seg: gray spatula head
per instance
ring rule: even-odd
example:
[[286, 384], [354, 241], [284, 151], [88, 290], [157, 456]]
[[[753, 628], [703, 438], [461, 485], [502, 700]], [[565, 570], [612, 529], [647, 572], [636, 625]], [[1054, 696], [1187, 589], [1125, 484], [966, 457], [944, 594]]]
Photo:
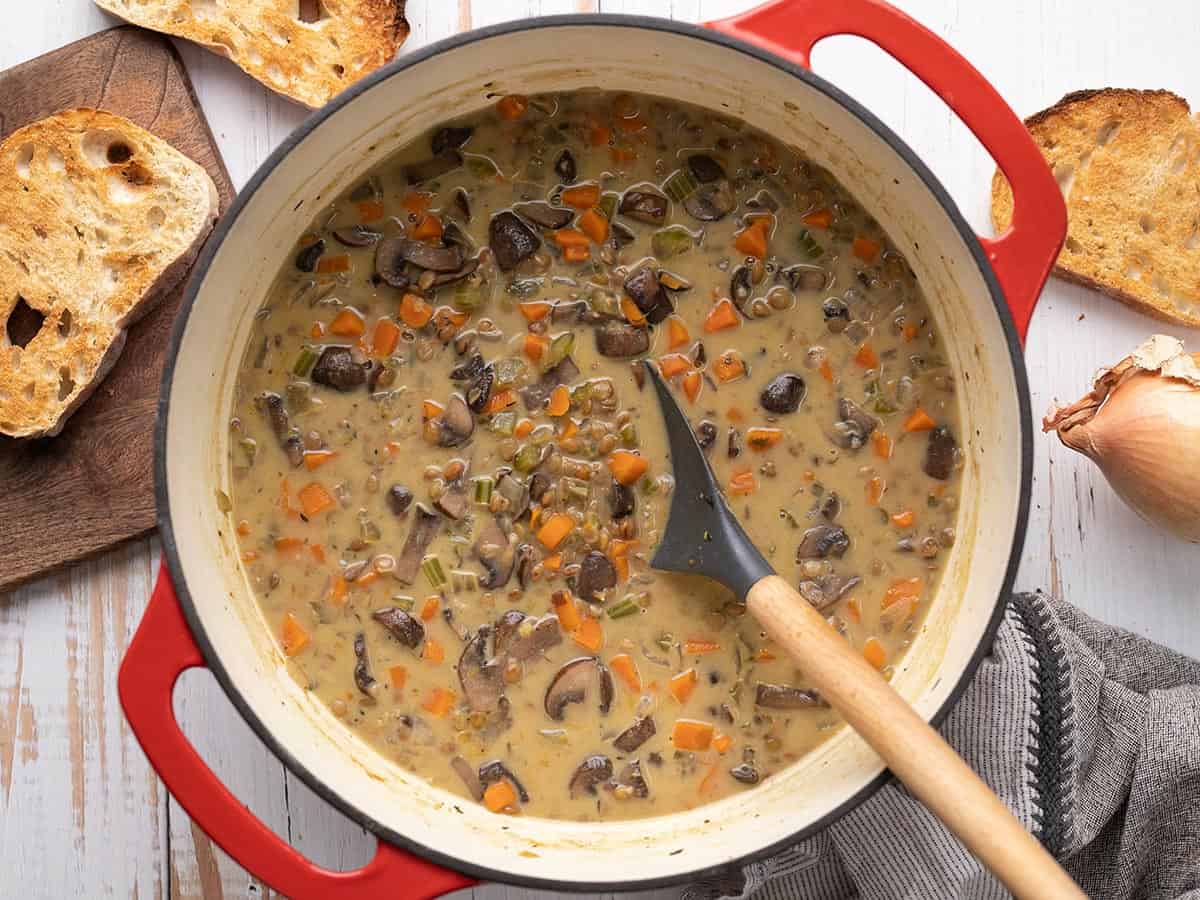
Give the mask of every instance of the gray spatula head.
[[644, 365], [654, 386], [665, 422], [675, 483], [667, 525], [651, 563], [655, 569], [705, 575], [727, 586], [740, 598], [744, 597], [752, 585], [774, 571], [748, 537], [728, 507], [689, 423], [655, 365], [645, 360]]

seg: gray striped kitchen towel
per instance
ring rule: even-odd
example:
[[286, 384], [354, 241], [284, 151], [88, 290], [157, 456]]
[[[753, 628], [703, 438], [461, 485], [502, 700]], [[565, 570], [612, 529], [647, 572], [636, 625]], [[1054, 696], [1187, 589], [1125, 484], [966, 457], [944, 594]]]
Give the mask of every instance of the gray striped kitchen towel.
[[[1200, 899], [1200, 663], [1125, 631], [1099, 623], [1064, 602], [1038, 594], [1014, 594], [991, 652], [940, 731], [1069, 871], [1092, 899], [1104, 900]], [[690, 885], [683, 900], [712, 900], [719, 897], [777, 900], [987, 900], [1009, 895], [899, 783], [892, 782], [828, 829], [765, 861], [752, 864], [721, 879]]]

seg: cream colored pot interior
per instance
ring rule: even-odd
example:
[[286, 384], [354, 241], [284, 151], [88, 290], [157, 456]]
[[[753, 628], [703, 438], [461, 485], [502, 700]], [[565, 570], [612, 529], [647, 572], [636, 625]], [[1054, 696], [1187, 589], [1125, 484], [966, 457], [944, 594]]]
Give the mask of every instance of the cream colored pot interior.
[[433, 55], [371, 87], [308, 133], [259, 186], [222, 243], [200, 289], [177, 357], [171, 389], [166, 451], [170, 512], [184, 578], [201, 623], [238, 695], [286, 753], [359, 814], [465, 865], [509, 873], [519, 879], [618, 885], [677, 876], [742, 857], [785, 839], [845, 803], [881, 772], [881, 763], [857, 736], [845, 729], [814, 753], [757, 789], [688, 813], [631, 822], [584, 824], [495, 815], [430, 787], [358, 741], [290, 678], [241, 574], [230, 520], [217, 509], [214, 489], [227, 486], [228, 422], [235, 371], [251, 332], [252, 316], [301, 232], [321, 206], [398, 146], [444, 119], [494, 102], [495, 96], [597, 86], [661, 94], [732, 114], [795, 145], [832, 171], [880, 221], [911, 261], [926, 291], [958, 373], [968, 462], [963, 491], [963, 521], [940, 593], [895, 685], [928, 718], [947, 700], [983, 636], [1004, 577], [1018, 512], [1021, 459], [1017, 390], [1001, 323], [965, 242], [933, 195], [892, 148], [839, 104], [782, 70], [738, 51], [669, 30], [579, 23], [498, 34]]

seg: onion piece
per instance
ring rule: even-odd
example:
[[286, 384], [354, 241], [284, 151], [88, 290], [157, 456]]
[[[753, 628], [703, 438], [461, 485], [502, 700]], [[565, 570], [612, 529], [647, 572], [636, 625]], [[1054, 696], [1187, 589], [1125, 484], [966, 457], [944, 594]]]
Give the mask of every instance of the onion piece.
[[1064, 445], [1087, 456], [1099, 467], [1118, 496], [1144, 519], [1188, 541], [1200, 543], [1200, 481], [1195, 477], [1200, 468], [1200, 354], [1184, 353], [1182, 342], [1170, 336], [1154, 335], [1126, 358], [1097, 374], [1092, 390], [1080, 400], [1063, 408], [1053, 408], [1043, 420], [1043, 431], [1055, 431]]

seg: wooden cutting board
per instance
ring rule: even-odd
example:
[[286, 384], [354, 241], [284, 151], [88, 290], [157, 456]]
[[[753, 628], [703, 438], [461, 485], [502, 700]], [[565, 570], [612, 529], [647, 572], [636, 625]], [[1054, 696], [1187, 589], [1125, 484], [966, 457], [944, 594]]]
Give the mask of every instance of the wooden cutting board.
[[[130, 331], [125, 348], [114, 368], [57, 437], [32, 442], [0, 438], [0, 503], [4, 524], [0, 548], [0, 593], [38, 575], [154, 529], [153, 437], [160, 378], [172, 326], [184, 291], [182, 283]], [[224, 212], [235, 193], [182, 62], [170, 41], [156, 34], [127, 26], [105, 31], [0, 73], [0, 139], [29, 123], [65, 108], [97, 107], [123, 116], [162, 138], [206, 168], [216, 184]]]

